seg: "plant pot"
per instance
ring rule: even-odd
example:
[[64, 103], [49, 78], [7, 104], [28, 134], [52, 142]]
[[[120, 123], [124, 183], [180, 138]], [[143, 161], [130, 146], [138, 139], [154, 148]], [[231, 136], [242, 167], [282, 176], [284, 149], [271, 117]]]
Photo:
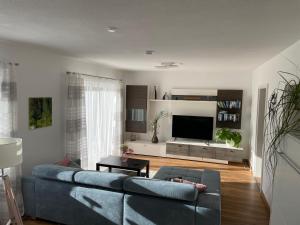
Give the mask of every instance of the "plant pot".
[[235, 142], [231, 140], [226, 140], [226, 145], [229, 147], [234, 147], [238, 148], [239, 146], [239, 144], [235, 144]]
[[159, 141], [157, 136], [155, 135], [153, 135], [152, 140], [151, 139], [152, 143], [158, 143]]
[[127, 162], [128, 158], [129, 157], [127, 153], [123, 153], [121, 159], [122, 157], [122, 162]]
[[158, 143], [159, 141], [157, 135], [157, 124], [154, 124], [153, 129], [153, 136], [151, 141], [153, 142], [151, 143]]
[[232, 147], [232, 144], [230, 140], [226, 140], [226, 146], [228, 147]]

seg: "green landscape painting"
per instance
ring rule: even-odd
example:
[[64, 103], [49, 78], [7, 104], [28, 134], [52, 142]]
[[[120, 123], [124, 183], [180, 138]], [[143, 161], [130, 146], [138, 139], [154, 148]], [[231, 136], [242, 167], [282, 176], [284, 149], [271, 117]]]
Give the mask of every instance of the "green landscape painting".
[[42, 98], [29, 98], [29, 127], [30, 129], [34, 129], [51, 126], [52, 124], [52, 98], [48, 97], [44, 97]]

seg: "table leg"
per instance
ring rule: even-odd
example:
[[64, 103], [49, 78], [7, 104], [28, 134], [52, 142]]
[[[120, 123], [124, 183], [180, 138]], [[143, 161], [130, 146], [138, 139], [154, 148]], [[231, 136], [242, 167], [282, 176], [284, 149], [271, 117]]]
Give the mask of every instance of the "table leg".
[[96, 170], [99, 171], [100, 171], [100, 165], [96, 164]]
[[149, 178], [149, 174], [150, 166], [149, 164], [151, 163], [148, 163], [147, 167], [146, 165], [146, 177]]
[[112, 172], [112, 167], [108, 167], [108, 171], [111, 172]]
[[141, 176], [141, 170], [137, 170], [137, 176]]

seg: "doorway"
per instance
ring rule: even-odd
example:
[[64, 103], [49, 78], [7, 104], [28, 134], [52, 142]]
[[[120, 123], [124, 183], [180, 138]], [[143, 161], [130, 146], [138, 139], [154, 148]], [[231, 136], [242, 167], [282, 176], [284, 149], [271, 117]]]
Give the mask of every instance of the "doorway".
[[257, 107], [256, 138], [255, 161], [255, 167], [254, 176], [260, 188], [260, 191], [262, 188], [262, 182], [264, 166], [263, 167], [264, 153], [264, 140], [265, 118], [266, 106], [267, 88], [263, 87], [258, 89], [258, 98]]

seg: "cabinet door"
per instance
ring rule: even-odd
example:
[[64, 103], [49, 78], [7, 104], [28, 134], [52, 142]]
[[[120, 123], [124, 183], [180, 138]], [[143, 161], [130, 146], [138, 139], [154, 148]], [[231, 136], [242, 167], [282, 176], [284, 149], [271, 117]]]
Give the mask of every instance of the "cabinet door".
[[225, 160], [233, 162], [240, 162], [242, 161], [244, 152], [241, 150], [232, 149], [224, 148], [219, 148], [221, 149], [216, 149], [216, 158], [221, 160]]
[[190, 148], [190, 156], [193, 157], [197, 157], [202, 158], [203, 154], [203, 150], [201, 146], [195, 146], [191, 145]]
[[188, 156], [189, 156], [189, 146], [187, 145], [174, 144], [168, 143], [167, 146], [167, 154], [177, 155]]
[[217, 148], [219, 149], [215, 149], [216, 155], [216, 159], [223, 160], [227, 160], [226, 157], [226, 153], [228, 150], [229, 149]]
[[195, 157], [209, 158], [214, 159], [216, 158], [216, 153], [214, 148], [213, 147], [199, 146], [192, 146], [194, 145], [190, 146], [190, 156]]
[[159, 144], [146, 143], [134, 142], [126, 142], [126, 145], [134, 151], [134, 154], [149, 155], [156, 156], [160, 156], [165, 157], [166, 151], [166, 145], [164, 144], [159, 143]]
[[216, 153], [214, 148], [208, 147], [202, 147], [202, 153], [203, 151], [202, 156], [204, 158], [208, 158], [215, 159], [216, 157]]
[[127, 85], [126, 88], [126, 131], [129, 132], [146, 133], [147, 129], [147, 106], [148, 92], [148, 88], [147, 86], [139, 85]]

